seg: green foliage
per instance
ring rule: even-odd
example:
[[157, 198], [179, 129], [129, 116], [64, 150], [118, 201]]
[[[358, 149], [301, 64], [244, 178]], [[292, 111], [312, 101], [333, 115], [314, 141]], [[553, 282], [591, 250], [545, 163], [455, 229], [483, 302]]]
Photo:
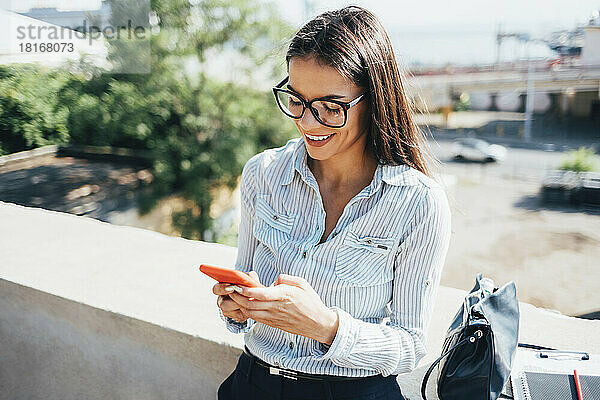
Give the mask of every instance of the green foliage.
[[558, 169], [565, 170], [569, 170], [579, 172], [595, 171], [597, 169], [596, 156], [594, 150], [591, 148], [581, 147], [577, 150], [572, 150], [567, 153], [560, 165]]
[[[280, 19], [273, 4], [248, 0], [211, 0], [201, 1], [175, 0], [152, 0], [151, 8], [160, 17], [160, 33], [151, 36], [151, 74], [106, 74], [84, 62], [74, 63], [63, 72], [46, 70], [29, 66], [0, 67], [0, 152], [13, 152], [52, 143], [67, 143], [149, 150], [153, 156], [153, 181], [141, 204], [141, 212], [149, 212], [162, 197], [176, 193], [188, 200], [189, 208], [173, 216], [173, 222], [185, 238], [200, 239], [211, 237], [231, 242], [235, 233], [204, 235], [213, 226], [209, 214], [212, 189], [225, 185], [233, 189], [236, 185], [244, 163], [253, 155], [269, 147], [281, 146], [296, 133], [293, 125], [277, 108], [269, 87], [259, 90], [238, 83], [222, 82], [201, 72], [190, 74], [184, 67], [185, 57], [196, 57], [201, 63], [224, 49], [232, 50], [249, 60], [242, 76], [263, 65], [275, 83], [284, 73], [284, 39], [291, 37], [293, 30]], [[137, 59], [135, 54], [122, 54], [130, 43], [120, 43], [108, 51], [111, 58], [122, 64]], [[119, 15], [131, 15], [135, 0], [120, 1]]]
[[237, 231], [235, 232], [231, 232], [227, 231], [227, 232], [220, 233], [214, 240], [216, 243], [223, 244], [228, 246], [237, 247], [238, 241], [238, 235]]
[[455, 103], [454, 110], [457, 111], [467, 111], [471, 109], [471, 103], [470, 96], [466, 93], [462, 93], [458, 99]]
[[[211, 204], [210, 189], [225, 185], [232, 189], [236, 186], [238, 177], [245, 162], [253, 155], [267, 147], [279, 146], [292, 136], [291, 126], [277, 110], [271, 94], [204, 79], [196, 90], [180, 88], [178, 107], [170, 111], [171, 117], [159, 127], [155, 125], [150, 128], [155, 132], [161, 132], [148, 142], [155, 155], [154, 173], [160, 185], [156, 187], [155, 197], [159, 198], [173, 191], [180, 192], [200, 208], [196, 215], [190, 210], [175, 216], [175, 223], [185, 237], [201, 238], [204, 231], [210, 227], [208, 212]], [[287, 123], [290, 129], [281, 129]]]
[[53, 106], [57, 101], [57, 91], [69, 77], [66, 73], [59, 71], [54, 71], [31, 65], [14, 67], [0, 66], [0, 155], [26, 150], [46, 145], [66, 143], [70, 137], [65, 122], [69, 111], [55, 112]]

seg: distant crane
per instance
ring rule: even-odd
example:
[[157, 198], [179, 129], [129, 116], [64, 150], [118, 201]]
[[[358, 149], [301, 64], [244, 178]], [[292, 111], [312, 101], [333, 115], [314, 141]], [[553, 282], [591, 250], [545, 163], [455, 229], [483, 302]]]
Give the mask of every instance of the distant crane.
[[500, 49], [502, 41], [508, 38], [514, 38], [521, 42], [525, 43], [527, 46], [528, 72], [527, 73], [527, 86], [525, 110], [524, 135], [525, 141], [529, 141], [531, 137], [531, 132], [533, 112], [534, 90], [534, 73], [533, 64], [530, 58], [530, 44], [534, 42], [542, 42], [548, 44], [544, 39], [532, 39], [529, 34], [512, 32], [502, 33], [500, 27], [496, 36], [497, 50], [497, 66], [500, 62]]
[[535, 42], [542, 43], [546, 44], [552, 48], [549, 41], [544, 39], [531, 38], [530, 34], [521, 32], [502, 32], [499, 25], [496, 36], [496, 64], [500, 64], [500, 51], [502, 42], [507, 39], [513, 38], [520, 42], [527, 44]]

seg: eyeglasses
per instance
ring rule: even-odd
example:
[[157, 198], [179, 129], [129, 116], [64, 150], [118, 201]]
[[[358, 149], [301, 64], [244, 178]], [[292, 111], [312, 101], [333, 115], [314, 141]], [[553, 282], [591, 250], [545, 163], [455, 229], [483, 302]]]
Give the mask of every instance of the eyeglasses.
[[272, 88], [278, 105], [282, 112], [291, 118], [296, 119], [301, 119], [306, 108], [310, 109], [312, 114], [319, 123], [328, 127], [337, 128], [343, 127], [346, 123], [348, 110], [366, 97], [367, 91], [349, 102], [344, 102], [324, 97], [314, 99], [310, 101], [306, 101], [296, 93], [290, 90], [284, 89], [281, 87], [289, 81], [289, 75], [278, 84]]

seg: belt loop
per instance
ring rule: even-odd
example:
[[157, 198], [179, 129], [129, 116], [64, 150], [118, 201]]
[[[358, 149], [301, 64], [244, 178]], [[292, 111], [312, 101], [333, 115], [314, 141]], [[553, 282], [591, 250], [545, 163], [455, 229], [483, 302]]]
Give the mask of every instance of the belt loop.
[[326, 394], [326, 398], [329, 400], [334, 400], [333, 397], [332, 391], [331, 390], [331, 386], [330, 382], [328, 378], [324, 377], [322, 381], [323, 383], [324, 389]]
[[249, 356], [250, 359], [247, 371], [246, 372], [246, 379], [248, 383], [250, 382], [251, 378], [252, 369], [255, 362], [255, 356]]

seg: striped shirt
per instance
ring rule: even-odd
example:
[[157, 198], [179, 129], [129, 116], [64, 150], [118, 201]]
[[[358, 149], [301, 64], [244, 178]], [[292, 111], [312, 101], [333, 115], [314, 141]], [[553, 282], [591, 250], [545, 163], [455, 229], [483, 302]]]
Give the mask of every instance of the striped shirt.
[[236, 269], [247, 272], [254, 269], [264, 285], [269, 286], [282, 273], [303, 277], [319, 295], [324, 304], [339, 315], [339, 326], [333, 342], [329, 346], [307, 337], [290, 333], [249, 319], [241, 324], [217, 311], [230, 331], [244, 334], [244, 342], [251, 352], [264, 361], [278, 367], [309, 373], [361, 377], [379, 374], [385, 376], [411, 372], [426, 354], [426, 333], [431, 317], [451, 234], [451, 213], [445, 193], [439, 184], [419, 171], [406, 165], [378, 165], [371, 183], [350, 200], [326, 241], [318, 244], [325, 230], [325, 212], [317, 181], [307, 165], [307, 152], [302, 137], [288, 140], [284, 146], [266, 150], [252, 157], [243, 168], [240, 187], [241, 199], [241, 214]]

